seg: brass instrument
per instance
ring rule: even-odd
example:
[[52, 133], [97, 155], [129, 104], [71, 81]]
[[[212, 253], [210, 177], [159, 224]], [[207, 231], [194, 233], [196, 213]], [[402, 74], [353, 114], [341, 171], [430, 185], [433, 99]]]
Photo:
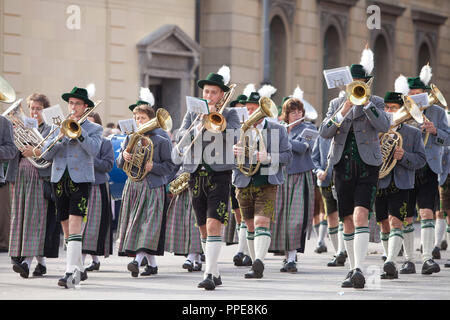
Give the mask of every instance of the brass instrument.
[[[253, 155], [257, 148], [258, 140], [260, 143], [260, 149], [266, 149], [262, 135], [260, 131], [253, 125], [264, 117], [276, 118], [278, 114], [277, 108], [274, 102], [268, 97], [261, 97], [259, 101], [259, 106], [242, 125], [240, 137], [238, 144], [244, 145], [244, 153], [237, 156], [238, 169], [246, 176], [251, 176], [258, 172], [261, 164], [259, 160], [253, 163]], [[256, 134], [256, 138], [250, 140], [253, 130]], [[247, 168], [245, 165], [245, 159], [249, 158], [249, 164]]]
[[145, 169], [145, 165], [153, 159], [154, 146], [152, 140], [144, 135], [144, 134], [157, 128], [161, 128], [166, 131], [170, 131], [172, 127], [172, 120], [170, 114], [164, 108], [159, 108], [156, 113], [156, 117], [152, 119], [140, 127], [137, 132], [133, 133], [130, 138], [126, 151], [132, 155], [131, 161], [125, 161], [123, 168], [129, 179], [135, 182], [142, 181], [148, 173]]
[[10, 84], [2, 77], [0, 75], [0, 102], [7, 103], [11, 103], [15, 101], [16, 99], [16, 95], [14, 90]]
[[40, 149], [47, 140], [56, 130], [60, 129], [60, 133], [48, 147], [36, 158], [40, 159], [61, 139], [65, 136], [71, 139], [76, 139], [80, 137], [81, 133], [81, 125], [90, 115], [101, 103], [102, 101], [100, 100], [95, 103], [94, 107], [85, 109], [86, 110], [78, 121], [71, 119], [65, 119], [64, 121], [56, 123], [56, 127], [36, 146], [34, 147], [33, 152], [34, 153], [36, 149]]
[[393, 121], [388, 132], [380, 134], [380, 144], [383, 162], [379, 172], [379, 179], [381, 179], [388, 175], [396, 165], [397, 161], [394, 157], [394, 152], [397, 147], [402, 147], [403, 140], [401, 134], [393, 129], [403, 122], [413, 119], [420, 124], [424, 121], [420, 109], [414, 101], [413, 99], [408, 96], [403, 96], [404, 105], [399, 110], [393, 114]]
[[176, 195], [180, 194], [188, 188], [189, 186], [190, 173], [187, 172], [183, 172], [175, 179], [169, 184], [169, 191], [174, 195]]
[[226, 120], [222, 113], [226, 106], [229, 102], [233, 95], [235, 90], [236, 84], [232, 84], [228, 87], [230, 88], [216, 105], [217, 112], [210, 112], [207, 117], [202, 120], [203, 124], [201, 129], [194, 138], [188, 147], [182, 153], [179, 147], [183, 144], [187, 137], [190, 137], [190, 132], [193, 127], [197, 122], [203, 114], [198, 114], [197, 116], [178, 143], [174, 148], [178, 149], [179, 156], [183, 157], [191, 148], [203, 131], [204, 128], [209, 131], [214, 133], [218, 133], [223, 132], [226, 128]]
[[[371, 87], [373, 79], [372, 77], [367, 83], [360, 81], [354, 81], [346, 85], [346, 98], [337, 109], [330, 119], [337, 127], [340, 127], [342, 123], [345, 118], [339, 123], [334, 120], [335, 116], [341, 111], [344, 106], [346, 100], [348, 99], [352, 104], [357, 106], [365, 104], [369, 99], [371, 94]], [[351, 112], [349, 111], [346, 115], [347, 115]]]
[[[19, 99], [5, 111], [2, 115], [8, 119], [13, 125], [14, 143], [19, 150], [27, 146], [35, 147], [41, 144], [44, 139], [40, 133], [36, 128], [30, 128], [26, 127], [22, 119], [26, 116], [20, 104], [23, 99]], [[45, 160], [37, 157], [27, 157], [31, 164], [38, 169], [44, 169], [50, 166], [51, 162]]]

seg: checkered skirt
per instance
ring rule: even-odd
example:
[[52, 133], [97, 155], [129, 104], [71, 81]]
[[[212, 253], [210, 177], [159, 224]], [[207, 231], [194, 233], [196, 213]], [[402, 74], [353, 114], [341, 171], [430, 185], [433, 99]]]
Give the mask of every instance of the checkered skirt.
[[201, 253], [202, 249], [199, 229], [198, 228], [194, 211], [192, 208], [188, 189], [179, 194], [174, 196], [170, 203], [167, 211], [166, 232], [165, 251], [183, 255], [191, 253]]
[[128, 179], [124, 187], [119, 219], [119, 255], [135, 254], [140, 249], [157, 250], [162, 227], [165, 191], [163, 186], [153, 188], [149, 188], [146, 178], [140, 182], [133, 182]]
[[11, 185], [10, 196], [11, 194], [11, 217], [9, 247], [9, 255], [13, 257], [23, 256], [22, 257], [42, 256], [44, 252], [48, 202], [44, 198], [44, 192], [43, 181], [39, 176], [38, 170], [24, 157], [20, 161], [15, 183]]
[[88, 202], [88, 207], [86, 215], [86, 223], [84, 223], [82, 232], [83, 238], [83, 243], [82, 247], [83, 253], [98, 255], [102, 255], [107, 258], [112, 252], [111, 226], [112, 214], [109, 201], [109, 193], [106, 184], [101, 185], [92, 185]]
[[298, 174], [292, 174], [285, 176], [285, 183], [278, 188], [277, 196], [275, 206], [275, 210], [274, 221], [271, 225], [272, 240], [268, 251], [285, 251], [296, 250], [299, 252], [304, 252], [306, 237], [308, 231], [312, 226], [312, 222], [314, 206], [314, 184], [311, 170]]

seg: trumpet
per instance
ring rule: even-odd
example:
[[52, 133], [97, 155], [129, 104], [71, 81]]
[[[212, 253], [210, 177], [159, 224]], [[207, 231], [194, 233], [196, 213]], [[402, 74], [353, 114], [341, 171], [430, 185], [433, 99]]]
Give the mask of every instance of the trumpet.
[[233, 95], [235, 90], [236, 84], [232, 84], [228, 87], [230, 88], [216, 105], [216, 109], [220, 110], [217, 112], [210, 112], [207, 117], [202, 120], [203, 124], [201, 128], [188, 147], [182, 153], [180, 150], [180, 146], [183, 144], [187, 137], [190, 137], [190, 132], [193, 127], [200, 119], [203, 114], [199, 113], [195, 119], [191, 124], [181, 139], [174, 148], [178, 151], [179, 156], [182, 157], [191, 149], [195, 142], [202, 133], [204, 129], [214, 133], [218, 133], [223, 132], [226, 128], [227, 123], [225, 117], [222, 115], [223, 111]]
[[[343, 109], [346, 100], [348, 100], [354, 105], [362, 105], [366, 103], [369, 99], [371, 95], [371, 86], [373, 81], [372, 77], [367, 83], [360, 81], [354, 81], [350, 83], [346, 86], [346, 98], [337, 109], [334, 113], [330, 119], [330, 121], [334, 123], [337, 127], [341, 126], [344, 119], [339, 123], [334, 120], [335, 116]], [[345, 115], [347, 116], [350, 112]]]
[[[268, 97], [261, 97], [259, 101], [259, 106], [243, 124], [240, 130], [241, 130], [240, 138], [238, 144], [244, 145], [244, 153], [237, 156], [238, 169], [246, 176], [252, 176], [257, 173], [261, 164], [260, 160], [253, 164], [253, 154], [257, 149], [257, 143], [260, 142], [260, 149], [266, 150], [261, 132], [261, 131], [254, 127], [254, 124], [265, 117], [276, 118], [278, 114], [277, 108], [274, 102]], [[253, 130], [256, 134], [257, 138], [253, 139], [253, 143], [250, 145], [250, 136], [247, 136], [247, 130]], [[245, 158], [248, 157], [249, 161], [248, 167], [245, 166]]]
[[80, 137], [81, 133], [81, 125], [90, 115], [101, 103], [102, 101], [100, 100], [95, 103], [94, 107], [90, 108], [86, 110], [78, 121], [68, 118], [75, 113], [72, 111], [65, 120], [55, 124], [57, 125], [38, 145], [33, 148], [33, 155], [36, 149], [40, 149], [43, 145], [56, 130], [60, 129], [60, 133], [48, 147], [40, 155], [35, 158], [41, 159], [59, 140], [66, 136], [70, 139], [76, 139]]

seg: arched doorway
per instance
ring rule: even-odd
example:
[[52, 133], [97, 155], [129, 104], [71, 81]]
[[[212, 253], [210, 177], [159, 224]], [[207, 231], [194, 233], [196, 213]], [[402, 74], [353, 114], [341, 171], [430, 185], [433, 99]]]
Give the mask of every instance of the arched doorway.
[[279, 105], [284, 95], [287, 95], [286, 90], [286, 68], [287, 46], [287, 42], [286, 31], [282, 19], [277, 15], [272, 18], [270, 25], [270, 76], [271, 84], [278, 90], [271, 98]]
[[417, 73], [415, 74], [419, 75], [422, 68], [425, 64], [426, 65], [429, 61], [431, 66], [431, 60], [430, 62], [431, 57], [431, 53], [428, 44], [425, 42], [424, 42], [419, 46], [418, 56], [417, 63], [418, 61], [417, 69]]
[[374, 78], [373, 85], [373, 94], [383, 97], [387, 91], [393, 90], [394, 84], [390, 82], [390, 76], [391, 72], [390, 68], [389, 49], [387, 45], [386, 38], [381, 34], [377, 36], [377, 37], [374, 43], [374, 67], [373, 74]]
[[[327, 29], [324, 36], [323, 43], [323, 70], [328, 69], [340, 67], [341, 59], [340, 55], [341, 49], [341, 44], [339, 35], [337, 30], [335, 26], [331, 25]], [[322, 95], [323, 98], [322, 113], [325, 118], [330, 101], [339, 95], [339, 88], [329, 89], [328, 88], [324, 78], [322, 86], [323, 90]]]

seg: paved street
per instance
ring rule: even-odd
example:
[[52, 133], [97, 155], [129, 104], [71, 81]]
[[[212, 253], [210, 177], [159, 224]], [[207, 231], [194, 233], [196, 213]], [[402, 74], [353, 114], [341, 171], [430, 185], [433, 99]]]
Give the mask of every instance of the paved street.
[[[185, 258], [166, 253], [164, 257], [157, 257], [159, 272], [156, 276], [132, 278], [126, 267], [131, 258], [114, 256], [101, 260], [101, 271], [89, 273], [89, 279], [81, 284], [79, 288], [67, 290], [57, 286], [58, 279], [63, 275], [65, 268], [65, 251], [61, 248], [59, 259], [47, 259], [47, 274], [41, 278], [33, 278], [31, 274], [37, 262], [33, 261], [29, 279], [24, 279], [12, 271], [12, 267], [7, 253], [0, 253], [0, 300], [11, 299], [75, 299], [164, 300], [235, 300], [262, 299], [297, 300], [308, 299], [331, 300], [354, 299], [399, 299], [416, 300], [450, 299], [450, 268], [443, 268], [444, 262], [450, 258], [450, 251], [441, 251], [442, 259], [437, 261], [441, 266], [441, 272], [430, 276], [420, 275], [421, 265], [420, 253], [416, 250], [416, 267], [418, 274], [410, 275], [402, 275], [396, 280], [379, 280], [377, 273], [382, 271], [381, 244], [370, 243], [364, 271], [366, 276], [367, 286], [363, 290], [343, 289], [340, 285], [348, 271], [346, 266], [332, 268], [325, 266], [332, 256], [331, 252], [319, 254], [313, 252], [317, 240], [313, 237], [307, 244], [306, 253], [298, 255], [299, 261], [297, 266], [300, 271], [296, 274], [279, 273], [282, 257], [268, 254], [266, 261], [266, 268], [263, 279], [255, 280], [245, 280], [243, 276], [248, 267], [234, 267], [232, 260], [237, 246], [224, 246], [219, 261], [223, 285], [211, 292], [195, 287], [201, 279], [201, 273], [189, 273], [181, 268]], [[420, 225], [416, 224], [416, 248], [420, 245]], [[331, 244], [327, 238], [327, 247], [331, 251]], [[85, 264], [91, 263], [89, 255]]]

